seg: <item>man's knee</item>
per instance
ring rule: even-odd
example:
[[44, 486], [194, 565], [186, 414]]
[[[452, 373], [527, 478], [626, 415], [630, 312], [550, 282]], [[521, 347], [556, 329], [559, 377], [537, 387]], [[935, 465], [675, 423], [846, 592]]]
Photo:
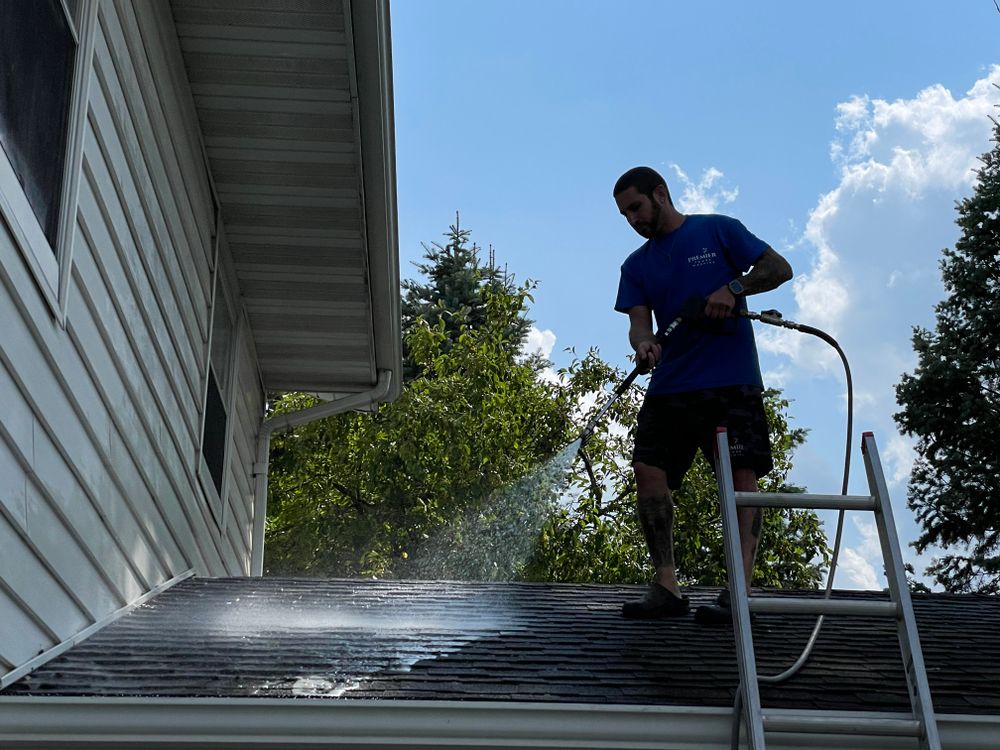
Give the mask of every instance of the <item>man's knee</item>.
[[643, 496], [653, 494], [662, 494], [666, 491], [667, 481], [667, 477], [666, 473], [662, 468], [636, 461], [632, 464], [639, 496]]
[[737, 491], [742, 491], [757, 492], [759, 487], [755, 470], [751, 468], [738, 468], [733, 470], [733, 475], [734, 489]]

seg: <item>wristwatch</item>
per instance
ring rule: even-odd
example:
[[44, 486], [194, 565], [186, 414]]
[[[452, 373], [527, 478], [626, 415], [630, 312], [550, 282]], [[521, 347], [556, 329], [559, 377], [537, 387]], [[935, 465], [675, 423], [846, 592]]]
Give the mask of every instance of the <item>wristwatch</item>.
[[735, 296], [740, 296], [745, 294], [745, 289], [741, 279], [737, 278], [729, 282], [727, 286], [730, 292]]

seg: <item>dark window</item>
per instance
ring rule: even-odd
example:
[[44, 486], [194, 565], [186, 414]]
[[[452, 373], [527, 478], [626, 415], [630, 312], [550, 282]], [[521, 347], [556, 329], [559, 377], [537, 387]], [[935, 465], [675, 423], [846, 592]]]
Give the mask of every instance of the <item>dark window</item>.
[[57, 0], [0, 0], [0, 142], [25, 192], [27, 198], [51, 246], [55, 248], [63, 181], [74, 60], [77, 44], [61, 3]]
[[223, 400], [213, 370], [209, 367], [209, 374], [202, 444], [202, 452], [217, 491], [221, 495], [225, 462], [225, 457], [227, 422], [227, 415]]

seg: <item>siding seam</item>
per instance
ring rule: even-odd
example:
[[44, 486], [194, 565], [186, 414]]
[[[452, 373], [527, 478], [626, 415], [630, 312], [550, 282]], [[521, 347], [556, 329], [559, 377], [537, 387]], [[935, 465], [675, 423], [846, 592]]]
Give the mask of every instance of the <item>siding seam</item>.
[[[164, 230], [149, 216], [146, 204], [142, 202], [142, 220], [155, 247], [160, 274], [155, 273], [149, 258], [142, 251], [144, 245], [136, 218], [130, 213], [128, 201], [121, 200], [126, 188], [118, 171], [117, 160], [113, 158], [107, 134], [91, 108], [90, 126], [104, 166], [114, 186], [129, 237], [137, 251], [138, 260], [152, 289], [158, 311], [177, 361], [190, 363], [192, 374], [182, 367], [182, 383], [187, 386], [185, 393], [196, 399], [203, 364], [193, 346], [190, 327], [183, 322], [184, 316], [181, 311], [169, 270], [163, 262], [160, 234]], [[125, 172], [135, 188], [137, 194], [141, 194], [142, 180], [137, 180], [129, 163], [130, 157], [124, 145], [126, 138], [122, 125], [112, 112], [116, 100], [110, 91], [102, 65], [100, 54], [94, 54], [94, 61], [98, 88], [107, 105], [114, 137], [118, 141]], [[89, 155], [84, 152], [84, 171], [92, 181], [96, 181]], [[160, 279], [173, 295], [169, 297], [156, 293], [156, 286], [153, 282]], [[196, 340], [201, 341], [199, 330]], [[178, 394], [178, 401], [185, 401]], [[126, 262], [125, 269], [131, 268]]]
[[[111, 526], [107, 514], [99, 503], [76, 463], [71, 458], [67, 449], [50, 423], [42, 416], [45, 412], [39, 405], [4, 348], [0, 345], [0, 358], [36, 418], [36, 422], [49, 437], [67, 468], [73, 476], [125, 560], [133, 578], [147, 591], [151, 585], [137, 568], [127, 551], [122, 547], [120, 537]], [[96, 452], [100, 442], [87, 420], [73, 391], [68, 385], [61, 369], [57, 365], [50, 349], [44, 342], [32, 317], [25, 308], [23, 300], [17, 295], [6, 269], [0, 265], [0, 280], [6, 288], [10, 299], [19, 310], [23, 321], [30, 332], [40, 354], [50, 369], [50, 373], [64, 394], [81, 426], [90, 439]], [[30, 475], [36, 479], [36, 483], [41, 484], [44, 480], [36, 474], [33, 465]]]
[[[44, 567], [66, 595], [75, 605], [79, 611], [83, 615], [91, 622], [95, 621], [97, 617], [76, 594], [72, 588], [49, 560], [42, 555], [27, 529], [23, 527], [4, 505], [0, 504], [0, 514], [14, 530], [24, 543], [30, 548], [39, 564]], [[17, 455], [19, 462], [21, 457]]]
[[91, 550], [89, 545], [60, 507], [54, 503], [52, 495], [37, 476], [28, 457], [24, 455], [17, 443], [9, 433], [0, 421], [0, 433], [9, 449], [25, 472], [25, 482], [30, 482], [43, 498], [51, 511], [62, 523], [70, 536], [93, 566], [96, 573], [108, 588], [111, 595], [121, 603], [127, 601], [125, 595], [104, 569], [95, 553]]
[[[147, 412], [134, 407], [137, 401], [133, 387], [122, 371], [120, 360], [115, 349], [108, 340], [106, 332], [103, 328], [98, 327], [96, 332], [110, 352], [112, 361], [138, 420], [142, 424], [153, 453], [157, 455], [164, 475], [169, 478], [173, 473], [167, 470], [166, 462], [160, 447], [152, 438]], [[190, 555], [185, 551], [178, 535], [156, 500], [163, 502], [166, 498], [158, 497], [144, 466], [134, 455], [131, 441], [122, 440], [123, 445], [150, 495], [159, 518], [166, 526], [167, 531], [186, 567], [192, 567]], [[161, 542], [153, 537], [148, 526], [153, 519], [139, 512], [132, 501], [121, 480], [115, 472], [113, 480], [123, 499], [137, 519], [142, 519], [144, 523], [140, 523], [143, 534], [161, 564], [162, 572], [168, 575], [175, 567], [160, 553]], [[117, 409], [111, 408], [111, 401], [102, 383], [97, 377], [89, 358], [83, 358], [86, 367], [109, 413], [109, 421], [120, 436], [128, 436], [128, 432], [120, 423]], [[73, 275], [79, 294], [95, 321], [100, 320], [90, 292], [74, 267]], [[77, 349], [85, 351], [73, 321], [68, 321], [67, 332]], [[183, 495], [172, 481], [175, 499]], [[110, 466], [110, 456], [103, 456]], [[193, 526], [187, 530], [193, 534]]]
[[[185, 453], [174, 430], [169, 427], [170, 423], [166, 416], [167, 412], [156, 389], [150, 388], [164, 423], [168, 425], [167, 431], [171, 439], [183, 477], [187, 479], [187, 488], [192, 496], [196, 498], [200, 489], [197, 485], [194, 469], [185, 458]], [[177, 497], [186, 496], [171, 478], [174, 472], [167, 470], [170, 464], [153, 438], [153, 432], [148, 420], [147, 411], [140, 409], [134, 409], [143, 425], [150, 444], [160, 459], [165, 474], [170, 480]], [[100, 327], [98, 333], [112, 355], [115, 367], [130, 398], [134, 404], [138, 401], [134, 388], [125, 375], [115, 348], [108, 338], [106, 329]], [[144, 359], [138, 354], [133, 332], [130, 328], [123, 326], [135, 357], [145, 377], [148, 386], [156, 381], [150, 376]], [[78, 276], [78, 271], [74, 270], [74, 276], [77, 276], [79, 289], [85, 299], [85, 303], [96, 320], [100, 319], [88, 288]], [[84, 239], [91, 248], [95, 247], [94, 237], [85, 217], [80, 215], [80, 229]], [[185, 559], [187, 565], [193, 564], [189, 553], [184, 552], [178, 534], [171, 531], [171, 535]], [[96, 269], [105, 280], [109, 277], [96, 252], [92, 252]], [[127, 320], [118, 298], [112, 295], [110, 300], [121, 320]], [[100, 193], [95, 183], [90, 185], [98, 200], [98, 208], [106, 219], [100, 199]], [[140, 472], [144, 478], [144, 482], [154, 498], [156, 494], [152, 485], [145, 472]], [[124, 271], [133, 294], [140, 299], [134, 287], [134, 278], [128, 272]], [[112, 419], [120, 434], [126, 434], [112, 412]], [[90, 184], [94, 179], [88, 162], [85, 170]], [[189, 432], [189, 442], [194, 452], [195, 436]], [[201, 564], [206, 565], [208, 557], [200, 550]], [[192, 519], [188, 518], [190, 526], [188, 530], [193, 533], [196, 527]], [[113, 231], [109, 233], [116, 248], [119, 244]], [[145, 316], [143, 317], [148, 330], [152, 330]], [[130, 446], [129, 454], [135, 459]], [[136, 460], [137, 467], [142, 465]], [[172, 525], [168, 523], [168, 527], [172, 529]], [[104, 390], [98, 386], [99, 390]]]

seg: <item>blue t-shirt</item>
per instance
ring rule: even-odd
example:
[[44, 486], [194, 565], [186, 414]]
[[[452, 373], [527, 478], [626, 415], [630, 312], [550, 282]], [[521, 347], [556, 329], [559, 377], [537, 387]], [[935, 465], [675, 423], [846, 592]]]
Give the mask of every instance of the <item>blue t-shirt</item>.
[[[660, 238], [652, 238], [627, 258], [621, 267], [621, 277], [615, 309], [624, 313], [636, 305], [652, 308], [658, 335], [678, 316], [685, 302], [693, 295], [704, 298], [748, 270], [768, 248], [767, 244], [748, 231], [739, 220], [720, 215], [688, 215], [678, 229]], [[663, 342], [662, 357], [653, 372], [647, 394], [673, 393], [735, 385], [762, 385], [751, 320], [741, 317], [718, 320], [706, 319], [682, 322]], [[745, 309], [746, 301], [738, 297], [737, 308]]]

